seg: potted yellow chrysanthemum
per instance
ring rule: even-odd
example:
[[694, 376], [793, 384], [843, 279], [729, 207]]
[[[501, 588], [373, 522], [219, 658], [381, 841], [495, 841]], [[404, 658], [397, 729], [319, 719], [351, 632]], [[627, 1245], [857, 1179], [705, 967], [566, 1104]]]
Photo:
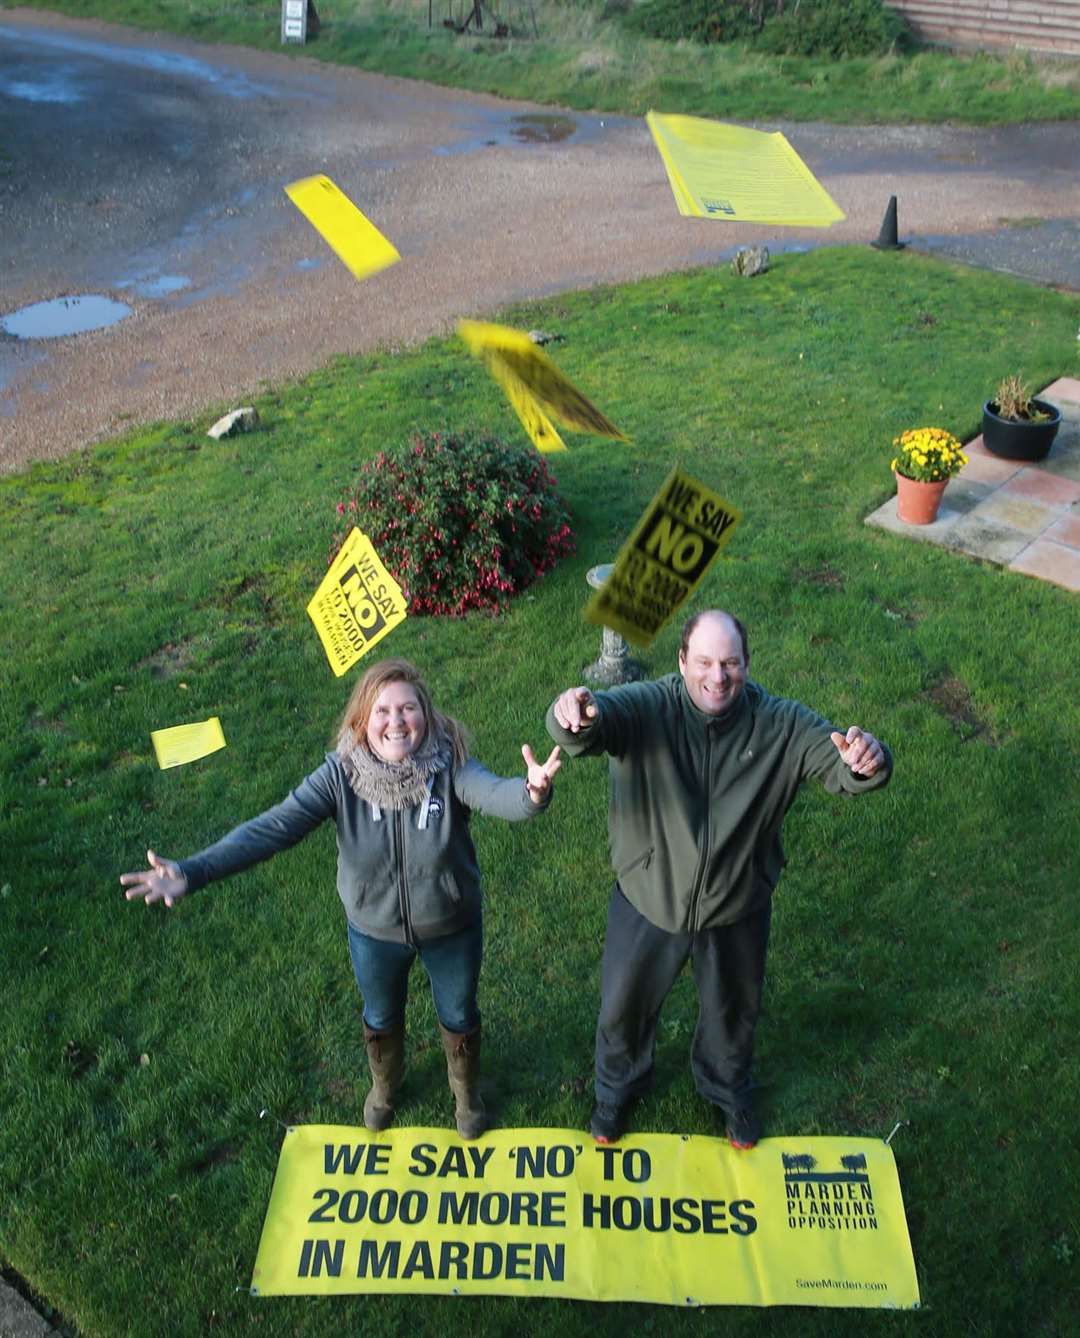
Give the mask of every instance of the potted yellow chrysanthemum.
[[949, 480], [967, 464], [967, 459], [958, 440], [945, 429], [933, 427], [906, 430], [892, 444], [900, 449], [890, 465], [897, 479], [898, 518], [907, 524], [927, 524], [935, 521], [942, 496]]

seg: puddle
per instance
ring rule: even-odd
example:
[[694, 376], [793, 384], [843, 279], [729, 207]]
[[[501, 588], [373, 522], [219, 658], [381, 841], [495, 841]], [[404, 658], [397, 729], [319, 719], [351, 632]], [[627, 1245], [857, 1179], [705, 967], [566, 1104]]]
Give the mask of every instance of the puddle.
[[[486, 115], [478, 128], [482, 133], [448, 145], [435, 147], [432, 151], [436, 156], [453, 156], [475, 152], [484, 148], [525, 144], [549, 144], [563, 142], [576, 135], [580, 140], [582, 128], [577, 120], [559, 114], [537, 113], [517, 115], [507, 120], [501, 115]], [[605, 122], [592, 119], [597, 127], [602, 128]]]
[[19, 339], [44, 339], [82, 333], [106, 327], [119, 321], [131, 314], [131, 307], [100, 295], [87, 295], [52, 299], [21, 308], [0, 318], [0, 330]]
[[70, 70], [65, 67], [60, 67], [48, 74], [35, 79], [0, 79], [0, 93], [12, 98], [30, 102], [75, 105], [83, 100], [82, 94], [73, 87]]
[[123, 379], [122, 384], [127, 387], [136, 388], [145, 384], [151, 372], [156, 371], [156, 364], [150, 359], [142, 359], [133, 367], [128, 375]]
[[176, 275], [160, 275], [154, 278], [125, 279], [114, 285], [120, 289], [132, 289], [137, 295], [147, 298], [155, 298], [164, 297], [190, 287], [191, 281], [188, 277]]
[[313, 270], [319, 268], [324, 265], [325, 261], [323, 258], [308, 257], [299, 260], [295, 262], [295, 269], [303, 271]]
[[250, 279], [254, 271], [253, 266], [249, 264], [237, 264], [222, 273], [215, 281], [200, 288], [191, 288], [176, 297], [173, 304], [174, 310], [182, 310], [198, 302], [220, 297], [231, 297], [236, 295], [242, 285]]
[[48, 360], [48, 355], [43, 349], [13, 341], [0, 338], [0, 414], [7, 416], [15, 416], [15, 401], [14, 392], [8, 391], [7, 387], [12, 380], [37, 364]]
[[515, 141], [523, 143], [554, 143], [564, 141], [574, 134], [578, 124], [571, 118], [555, 114], [527, 114], [512, 118], [510, 125], [510, 135]]
[[[24, 52], [42, 48], [51, 51], [60, 51], [69, 56], [106, 60], [164, 76], [195, 80], [208, 84], [217, 92], [227, 97], [244, 100], [260, 96], [273, 98], [280, 97], [279, 90], [273, 86], [251, 80], [243, 72], [227, 66], [214, 64], [194, 57], [137, 45], [128, 46], [82, 38], [62, 33], [48, 33], [37, 30], [20, 30], [15, 34], [0, 27], [0, 40], [11, 37]], [[290, 98], [294, 100], [315, 101], [320, 99], [290, 90]], [[74, 100], [81, 100], [82, 94], [74, 90]]]

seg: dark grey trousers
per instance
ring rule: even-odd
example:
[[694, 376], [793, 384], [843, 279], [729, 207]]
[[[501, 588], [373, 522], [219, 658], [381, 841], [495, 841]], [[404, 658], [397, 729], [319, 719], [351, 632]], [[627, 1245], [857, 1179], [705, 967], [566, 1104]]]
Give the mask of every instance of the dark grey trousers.
[[610, 901], [601, 976], [601, 1004], [596, 1036], [595, 1084], [598, 1101], [619, 1106], [641, 1093], [649, 1086], [654, 1060], [656, 1028], [660, 1010], [688, 956], [691, 960], [699, 1001], [698, 1019], [691, 1051], [691, 1063], [697, 1089], [706, 1100], [730, 1111], [746, 1103], [750, 1092], [754, 1031], [760, 1007], [772, 905], [734, 924], [695, 933], [671, 933], [656, 927], [629, 903], [616, 882]]

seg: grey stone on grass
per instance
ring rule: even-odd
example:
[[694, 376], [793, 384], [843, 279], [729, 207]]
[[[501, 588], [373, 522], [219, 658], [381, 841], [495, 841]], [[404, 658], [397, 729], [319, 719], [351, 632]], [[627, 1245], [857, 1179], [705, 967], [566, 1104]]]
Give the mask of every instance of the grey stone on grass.
[[770, 262], [770, 254], [767, 246], [742, 248], [736, 253], [731, 262], [731, 269], [734, 274], [744, 277], [750, 277], [767, 272]]
[[253, 406], [245, 406], [236, 409], [227, 414], [220, 419], [208, 430], [207, 435], [212, 438], [219, 439], [232, 436], [242, 432], [251, 431], [259, 426], [259, 415]]

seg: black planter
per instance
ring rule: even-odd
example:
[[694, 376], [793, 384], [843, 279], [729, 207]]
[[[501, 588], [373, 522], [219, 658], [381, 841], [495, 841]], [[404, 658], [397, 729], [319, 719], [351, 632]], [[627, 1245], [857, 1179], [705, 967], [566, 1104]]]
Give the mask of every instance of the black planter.
[[1048, 402], [1031, 399], [1032, 408], [1047, 414], [1047, 418], [1039, 421], [1004, 419], [996, 413], [991, 400], [986, 402], [983, 409], [982, 431], [984, 447], [994, 455], [1007, 459], [1032, 462], [1044, 459], [1049, 452], [1061, 422], [1060, 410]]

